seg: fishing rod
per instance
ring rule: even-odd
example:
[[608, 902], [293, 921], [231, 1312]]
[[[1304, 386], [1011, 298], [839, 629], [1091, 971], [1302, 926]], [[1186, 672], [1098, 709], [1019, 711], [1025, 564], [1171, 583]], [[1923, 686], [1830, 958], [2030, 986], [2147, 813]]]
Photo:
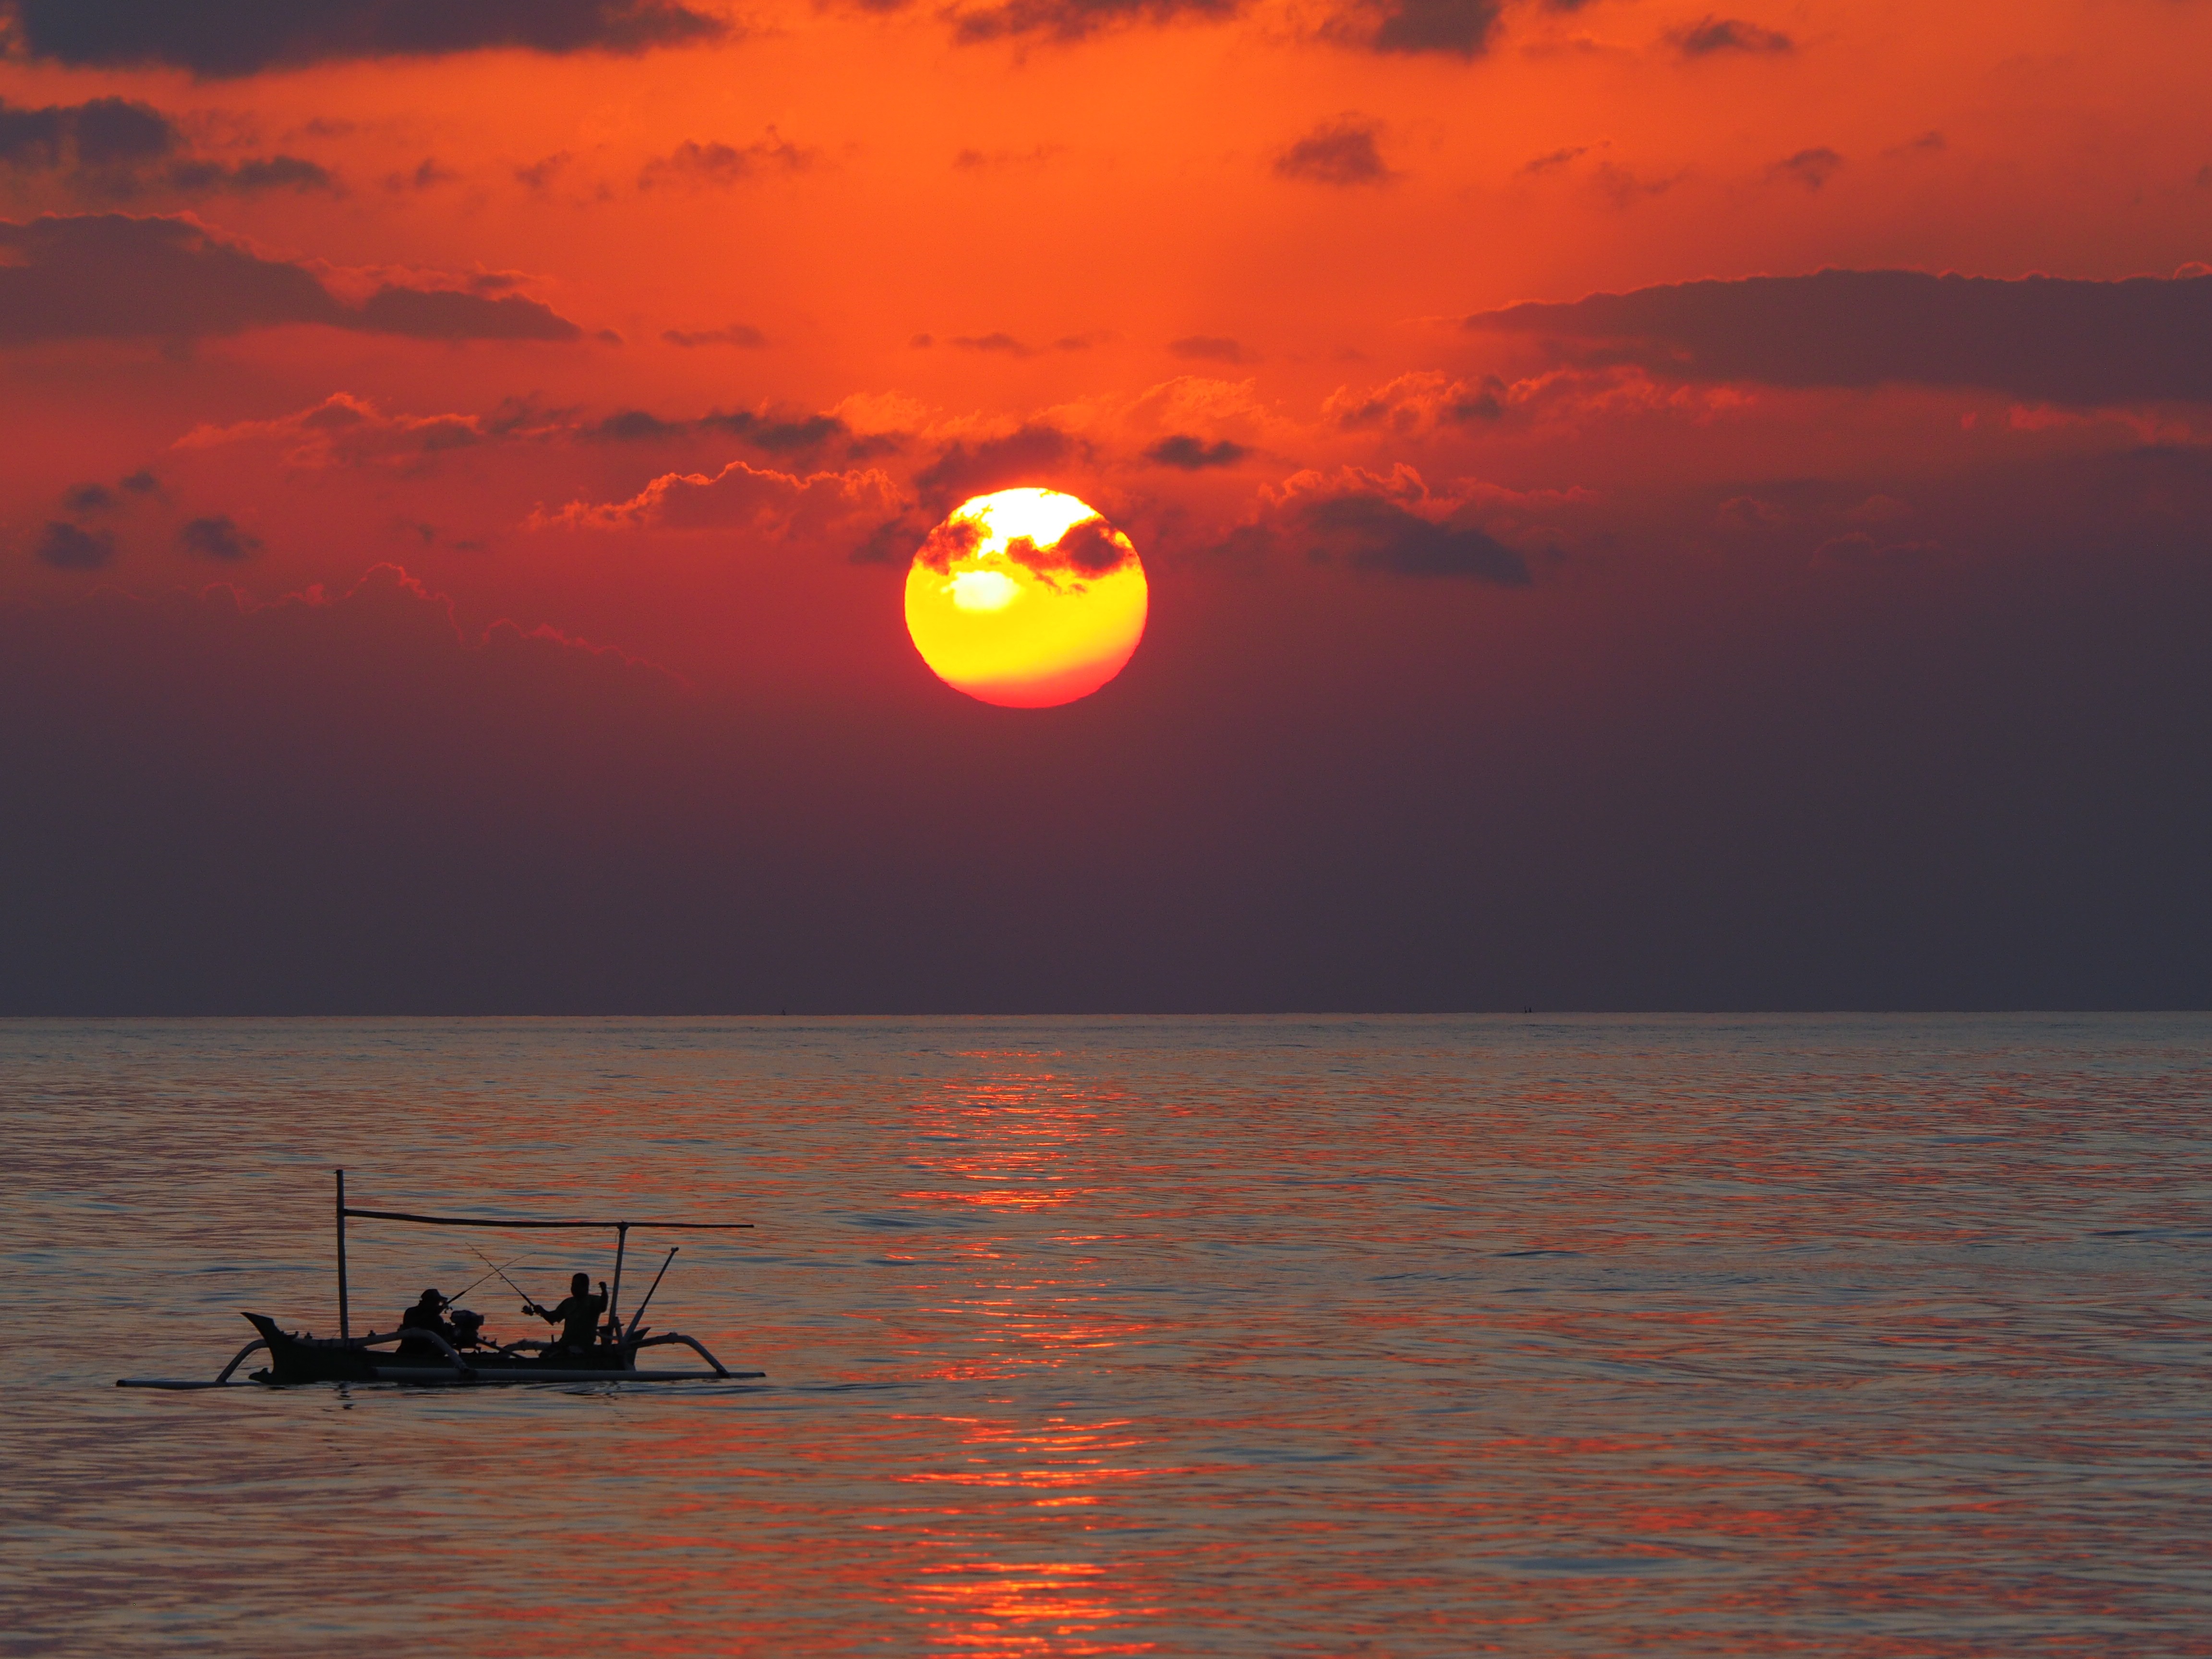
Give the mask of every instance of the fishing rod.
[[477, 1285], [501, 1271], [501, 1267], [510, 1267], [521, 1261], [524, 1257], [511, 1258], [509, 1262], [494, 1267], [491, 1272], [480, 1275], [478, 1279], [453, 1295], [441, 1299], [448, 1306], [455, 1304]]
[[672, 1247], [633, 1317], [624, 1337], [625, 1341], [634, 1340], [639, 1333], [646, 1309], [678, 1250]]
[[489, 1258], [471, 1246], [471, 1253], [491, 1267], [493, 1273], [501, 1279], [507, 1286], [524, 1300], [526, 1310], [534, 1309], [536, 1305], [533, 1299], [518, 1285], [497, 1266], [490, 1263]]

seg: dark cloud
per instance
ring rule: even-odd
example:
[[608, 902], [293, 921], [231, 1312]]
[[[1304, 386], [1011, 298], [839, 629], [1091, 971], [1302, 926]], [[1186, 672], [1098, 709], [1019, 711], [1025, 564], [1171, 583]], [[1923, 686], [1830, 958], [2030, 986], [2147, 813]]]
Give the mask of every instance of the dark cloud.
[[1170, 341], [1166, 348], [1171, 355], [1188, 360], [1236, 364], [1252, 361], [1250, 356], [1237, 339], [1225, 337], [1193, 335]]
[[75, 113], [75, 136], [79, 160], [88, 167], [139, 161], [169, 153], [179, 144], [177, 131], [166, 117], [150, 107], [110, 97], [93, 100], [79, 107]]
[[1048, 162], [1066, 151], [1066, 146], [1060, 144], [1042, 143], [1020, 151], [1003, 149], [987, 152], [973, 148], [964, 148], [956, 154], [952, 164], [956, 170], [969, 173], [1020, 166], [1036, 166]]
[[443, 165], [434, 157], [425, 157], [412, 171], [389, 174], [384, 181], [386, 189], [395, 193], [423, 191], [459, 181], [462, 175], [458, 172]]
[[557, 176], [569, 166], [574, 159], [572, 153], [562, 151], [543, 158], [537, 162], [514, 168], [514, 178], [533, 193], [544, 193]]
[[[1006, 331], [1000, 331], [981, 335], [949, 337], [941, 343], [961, 350], [1027, 359], [1051, 351], [1073, 352], [1090, 349], [1100, 337], [1087, 334], [1060, 337], [1044, 346], [1034, 346]], [[929, 349], [939, 343], [935, 336], [923, 332], [912, 337], [908, 344], [917, 349]]]
[[792, 173], [804, 171], [813, 164], [816, 154], [783, 139], [771, 127], [766, 138], [740, 148], [718, 142], [703, 144], [688, 140], [666, 156], [648, 161], [640, 172], [638, 187], [649, 190], [659, 185], [681, 183], [709, 187], [730, 186], [768, 173]]
[[46, 523], [34, 546], [35, 557], [57, 568], [81, 570], [100, 568], [113, 560], [117, 549], [112, 532], [88, 530], [59, 520]]
[[1497, 32], [1503, 7], [1502, 0], [1363, 0], [1363, 4], [1333, 19], [1327, 30], [1334, 37], [1380, 53], [1416, 54], [1437, 53], [1472, 58], [1486, 52]]
[[940, 542], [933, 546], [931, 539], [942, 526], [936, 524], [934, 514], [927, 509], [910, 507], [878, 525], [854, 548], [849, 559], [855, 564], [904, 565], [921, 552], [939, 568], [943, 570], [955, 548]]
[[59, 107], [52, 106], [36, 109], [10, 107], [0, 100], [0, 163], [19, 167], [58, 167], [64, 156], [65, 134]]
[[[1133, 545], [1102, 517], [1094, 516], [1070, 526], [1054, 544], [1042, 547], [1027, 536], [1011, 538], [1005, 550], [1006, 557], [1028, 568], [1048, 583], [1102, 575], [1119, 568], [1135, 556]], [[877, 538], [896, 531], [899, 543], [927, 567], [942, 573], [972, 551], [982, 537], [982, 526], [970, 519], [936, 523], [916, 544], [908, 514], [878, 528]], [[908, 556], [899, 547], [888, 545], [859, 562], [890, 562]]]
[[228, 515], [198, 517], [184, 523], [179, 532], [179, 544], [197, 556], [228, 562], [242, 561], [264, 550], [264, 543], [242, 530]]
[[425, 339], [567, 341], [577, 338], [581, 331], [538, 301], [514, 295], [494, 299], [453, 290], [410, 289], [387, 285], [380, 289], [358, 307], [349, 308], [341, 326]]
[[[487, 415], [474, 418], [476, 425], [487, 435], [506, 438], [528, 434], [540, 428], [561, 428], [573, 423], [579, 411], [572, 406], [551, 406], [542, 404], [537, 394], [503, 397]], [[320, 407], [334, 412], [348, 409], [350, 402], [342, 403], [334, 398]]]
[[696, 419], [666, 420], [641, 410], [620, 410], [579, 429], [584, 438], [622, 441], [667, 441], [704, 433], [735, 437], [763, 452], [776, 455], [802, 454], [842, 441], [848, 455], [877, 454], [898, 447], [902, 441], [896, 434], [857, 435], [842, 418], [827, 414], [800, 416], [750, 410], [714, 411]]
[[1134, 548], [1125, 535], [1111, 527], [1103, 517], [1094, 517], [1069, 526], [1054, 544], [1042, 547], [1028, 537], [1013, 537], [1006, 545], [1005, 556], [1030, 570], [1048, 586], [1057, 588], [1065, 581], [1079, 585], [1083, 579], [1103, 576], [1135, 558]]
[[1719, 18], [1710, 14], [1697, 23], [1675, 32], [1670, 38], [1682, 55], [1693, 58], [1732, 52], [1761, 54], [1784, 54], [1795, 50], [1795, 41], [1787, 34], [1740, 20]]
[[1497, 375], [1485, 376], [1480, 382], [1449, 381], [1437, 375], [1408, 377], [1376, 389], [1365, 398], [1331, 399], [1339, 425], [1346, 430], [1386, 429], [1405, 435], [1434, 425], [1497, 421], [1506, 414], [1507, 384]]
[[82, 517], [112, 512], [130, 505], [130, 498], [159, 495], [161, 485], [151, 470], [142, 470], [121, 478], [113, 488], [92, 480], [70, 486], [61, 494], [61, 505], [65, 511]]
[[1146, 459], [1154, 463], [1190, 471], [1234, 465], [1249, 453], [1244, 447], [1223, 439], [1209, 445], [1199, 437], [1178, 433], [1163, 439], [1143, 452]]
[[1883, 155], [1892, 157], [1936, 155], [1948, 149], [1948, 140], [1941, 131], [1930, 130], [1914, 138], [1885, 150]]
[[1081, 574], [1099, 575], [1121, 567], [1133, 556], [1133, 547], [1126, 536], [1111, 527], [1102, 516], [1085, 520], [1070, 526], [1048, 551], [1054, 562]]
[[230, 164], [202, 160], [177, 162], [152, 183], [186, 194], [224, 191], [242, 194], [280, 189], [336, 191], [340, 188], [335, 177], [319, 164], [296, 157], [283, 155]]
[[57, 169], [72, 164], [90, 169], [136, 165], [166, 157], [185, 147], [182, 135], [166, 116], [151, 106], [109, 95], [77, 105], [15, 108], [0, 100], [0, 162], [21, 168]]
[[807, 413], [769, 407], [668, 418], [640, 408], [591, 416], [577, 408], [547, 406], [534, 398], [507, 398], [485, 412], [422, 415], [387, 413], [371, 403], [341, 393], [271, 422], [249, 423], [234, 434], [238, 438], [274, 441], [313, 454], [316, 465], [377, 465], [404, 457], [423, 457], [482, 444], [698, 444], [701, 441], [734, 439], [775, 458], [805, 458], [834, 447], [849, 464], [898, 453], [908, 443], [908, 434], [894, 431], [858, 433], [835, 414]]
[[1805, 149], [1774, 164], [1769, 171], [1770, 179], [1794, 183], [1810, 191], [1818, 191], [1844, 163], [1844, 157], [1832, 149], [1821, 147]]
[[1353, 112], [1348, 112], [1334, 120], [1322, 123], [1285, 150], [1273, 164], [1278, 176], [1341, 186], [1386, 184], [1395, 176], [1385, 163], [1377, 147], [1381, 125]]
[[1554, 150], [1532, 159], [1517, 170], [1521, 176], [1538, 176], [1567, 165], [1588, 153], [1589, 146], [1574, 146]]
[[264, 325], [333, 321], [343, 309], [316, 276], [296, 264], [264, 259], [241, 246], [220, 241], [190, 221], [105, 216], [44, 217], [20, 225], [0, 222], [0, 248], [15, 257], [0, 266], [0, 343], [55, 338], [223, 335]]
[[1525, 586], [1532, 580], [1525, 560], [1479, 528], [1435, 523], [1376, 494], [1351, 494], [1319, 500], [1303, 507], [1297, 516], [1319, 552], [1343, 558], [1358, 568], [1415, 578], [1465, 578], [1510, 586]]
[[633, 410], [613, 412], [584, 430], [582, 436], [622, 441], [659, 441], [686, 434], [695, 428], [691, 422], [668, 422], [643, 410]]
[[222, 191], [247, 192], [277, 188], [335, 190], [337, 183], [323, 167], [296, 157], [281, 155], [228, 163], [190, 156], [185, 136], [167, 115], [149, 106], [111, 96], [68, 106], [15, 107], [0, 100], [0, 163], [19, 172], [62, 174], [68, 187], [79, 195], [103, 200], [125, 200], [155, 191], [195, 194]]
[[1468, 329], [1537, 336], [1571, 362], [1636, 363], [1661, 376], [1702, 381], [1752, 381], [1786, 386], [1869, 386], [1887, 383], [1980, 387], [2025, 398], [2086, 406], [2161, 399], [2212, 401], [2212, 276], [2098, 282], [2034, 276], [2014, 280], [1891, 270], [1826, 270], [1811, 276], [1688, 283], [1557, 304], [1528, 304], [1468, 318]]
[[217, 7], [180, 3], [179, 0], [6, 0], [0, 14], [13, 24], [19, 49], [30, 58], [79, 66], [170, 65], [207, 77], [232, 76], [334, 60], [436, 55], [507, 46], [559, 55], [589, 51], [625, 52], [720, 38], [728, 29], [720, 19], [672, 0], [226, 0]]
[[927, 500], [948, 502], [997, 489], [1043, 483], [1044, 475], [1087, 453], [1084, 446], [1060, 429], [1044, 424], [1029, 424], [1006, 436], [970, 444], [958, 440], [943, 448], [931, 465], [917, 475], [914, 481]]
[[660, 337], [666, 343], [681, 348], [694, 348], [714, 345], [723, 345], [747, 349], [760, 349], [769, 344], [766, 337], [759, 330], [745, 325], [732, 324], [721, 329], [702, 331], [665, 330]]
[[1681, 173], [1648, 179], [1620, 164], [1609, 161], [1600, 163], [1592, 172], [1592, 182], [1598, 194], [1616, 209], [1625, 211], [1642, 201], [1663, 194], [1681, 180]]
[[[871, 538], [871, 546], [879, 539], [901, 538], [913, 550], [911, 554], [884, 552], [900, 560], [910, 556], [939, 574], [948, 572], [952, 563], [971, 553], [983, 538], [983, 526], [975, 520], [948, 520], [927, 528], [925, 535], [912, 522], [912, 511], [880, 526]], [[878, 562], [873, 557], [856, 562]]]
[[477, 294], [383, 286], [358, 305], [340, 301], [305, 266], [264, 257], [187, 219], [109, 215], [48, 216], [21, 224], [0, 221], [0, 345], [72, 338], [189, 338], [233, 334], [258, 327], [302, 323], [430, 339], [574, 340], [580, 331], [540, 303], [517, 295], [491, 299]]
[[1161, 26], [1184, 21], [1220, 21], [1242, 11], [1243, 0], [1007, 0], [1006, 4], [968, 8], [952, 13], [954, 40], [966, 44], [1004, 39], [1033, 37], [1064, 42], [1074, 41], [1111, 28], [1141, 23]]
[[713, 412], [700, 420], [702, 428], [729, 434], [768, 453], [781, 455], [801, 453], [836, 441], [845, 441], [848, 451], [871, 442], [859, 438], [842, 418], [832, 415], [784, 416], [739, 410], [728, 413]]

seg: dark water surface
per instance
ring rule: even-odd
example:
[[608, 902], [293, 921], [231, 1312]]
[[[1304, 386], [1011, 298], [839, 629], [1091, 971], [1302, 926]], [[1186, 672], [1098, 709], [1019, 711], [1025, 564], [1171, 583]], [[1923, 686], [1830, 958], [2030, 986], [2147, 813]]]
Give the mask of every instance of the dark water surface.
[[[1965, 1018], [102, 1022], [0, 1023], [0, 1256], [9, 1271], [0, 1647], [12, 1653], [1258, 1655], [2212, 1655], [2211, 1018]], [[329, 1169], [372, 1206], [752, 1218], [757, 1233], [688, 1235], [653, 1312], [766, 1383], [466, 1392], [335, 1387], [165, 1395], [114, 1389], [118, 1375], [210, 1376], [250, 1334], [238, 1309], [333, 1330]], [[534, 1295], [611, 1261], [598, 1240], [355, 1224], [355, 1327], [482, 1272], [465, 1244], [493, 1248]], [[471, 1296], [499, 1334], [527, 1334], [505, 1289]]]

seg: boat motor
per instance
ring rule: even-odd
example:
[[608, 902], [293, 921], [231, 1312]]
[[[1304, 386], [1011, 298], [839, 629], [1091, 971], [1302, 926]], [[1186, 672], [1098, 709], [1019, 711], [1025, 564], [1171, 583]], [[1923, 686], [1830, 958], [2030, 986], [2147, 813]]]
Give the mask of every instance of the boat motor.
[[453, 1346], [459, 1350], [481, 1346], [481, 1329], [486, 1316], [472, 1310], [459, 1308], [448, 1308], [447, 1314], [453, 1333]]

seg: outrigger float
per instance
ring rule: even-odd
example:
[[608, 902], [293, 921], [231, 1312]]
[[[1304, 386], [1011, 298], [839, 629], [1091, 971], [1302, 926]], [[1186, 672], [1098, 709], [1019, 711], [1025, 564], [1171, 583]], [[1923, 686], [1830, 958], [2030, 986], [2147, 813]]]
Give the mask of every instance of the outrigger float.
[[[442, 1386], [498, 1384], [716, 1381], [763, 1377], [764, 1371], [731, 1371], [696, 1339], [678, 1332], [648, 1334], [643, 1315], [678, 1249], [672, 1247], [625, 1328], [618, 1312], [627, 1234], [633, 1226], [653, 1230], [720, 1231], [748, 1229], [753, 1224], [450, 1217], [348, 1206], [342, 1168], [336, 1175], [335, 1232], [340, 1335], [323, 1339], [285, 1331], [265, 1314], [242, 1313], [258, 1333], [211, 1381], [157, 1378], [118, 1378], [117, 1387], [173, 1390], [328, 1382], [386, 1382]], [[611, 1228], [617, 1237], [612, 1286], [599, 1283], [604, 1311], [590, 1348], [562, 1348], [554, 1342], [525, 1340], [495, 1345], [482, 1334], [482, 1316], [453, 1308], [453, 1338], [418, 1325], [355, 1339], [350, 1333], [346, 1254], [348, 1217], [428, 1225], [526, 1230]], [[686, 1346], [706, 1362], [710, 1370], [645, 1370], [637, 1365], [640, 1351], [662, 1346]], [[270, 1363], [234, 1383], [232, 1375], [255, 1352], [266, 1352]]]

